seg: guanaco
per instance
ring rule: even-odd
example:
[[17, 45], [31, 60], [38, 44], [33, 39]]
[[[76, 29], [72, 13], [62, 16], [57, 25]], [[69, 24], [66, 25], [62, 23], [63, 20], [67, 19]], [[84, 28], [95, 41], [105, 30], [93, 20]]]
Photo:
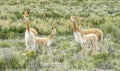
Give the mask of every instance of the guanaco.
[[[92, 33], [97, 35], [99, 43], [100, 42], [102, 42], [103, 38], [103, 33], [100, 29], [94, 28], [90, 28], [88, 29], [83, 29], [82, 32], [84, 35], [89, 34], [91, 34]], [[75, 16], [71, 16], [70, 18], [72, 23], [73, 23], [73, 28], [74, 32], [79, 31], [79, 29], [75, 21]]]
[[[91, 33], [92, 34], [88, 34], [84, 35], [83, 36], [82, 29], [80, 29], [80, 32], [76, 32], [77, 35], [78, 33], [78, 37], [79, 36], [81, 41], [80, 42], [83, 48], [84, 46], [86, 50], [88, 48], [88, 46], [92, 45], [92, 46], [94, 49], [94, 53], [96, 53], [98, 47], [97, 46], [98, 39], [96, 35]], [[86, 51], [86, 52], [87, 52], [88, 51]]]
[[25, 36], [25, 40], [26, 50], [30, 50], [30, 46], [33, 50], [35, 47], [36, 35], [38, 34], [36, 30], [32, 28], [30, 28], [29, 16], [29, 12], [23, 12], [23, 18], [25, 19], [26, 23], [26, 27]]
[[36, 40], [36, 44], [38, 47], [38, 44], [42, 46], [43, 48], [43, 55], [44, 53], [44, 48], [47, 47], [48, 48], [50, 53], [52, 53], [50, 47], [53, 39], [56, 33], [56, 29], [54, 28], [51, 33], [48, 37], [37, 37]]

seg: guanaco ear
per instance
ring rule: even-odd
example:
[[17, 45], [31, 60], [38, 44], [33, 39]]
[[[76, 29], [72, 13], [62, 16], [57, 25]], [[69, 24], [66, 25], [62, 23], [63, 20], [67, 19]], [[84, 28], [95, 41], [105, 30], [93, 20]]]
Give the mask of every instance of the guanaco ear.
[[56, 27], [52, 27], [52, 31], [54, 29], [56, 29]]
[[21, 13], [24, 14], [24, 12]]
[[52, 27], [52, 31], [53, 30], [55, 29], [56, 31], [58, 30], [54, 27]]
[[54, 29], [52, 26], [52, 31]]
[[29, 11], [27, 13], [29, 16]]

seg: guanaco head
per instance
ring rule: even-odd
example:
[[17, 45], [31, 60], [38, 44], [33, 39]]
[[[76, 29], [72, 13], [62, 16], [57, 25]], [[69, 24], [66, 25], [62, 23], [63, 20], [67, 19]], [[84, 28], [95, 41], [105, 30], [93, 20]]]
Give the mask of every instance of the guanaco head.
[[29, 12], [28, 11], [24, 11], [23, 14], [23, 19], [27, 21], [29, 20]]
[[52, 34], [55, 35], [56, 33], [57, 32], [55, 28], [52, 30]]
[[75, 16], [71, 16], [70, 18], [71, 22], [75, 22]]

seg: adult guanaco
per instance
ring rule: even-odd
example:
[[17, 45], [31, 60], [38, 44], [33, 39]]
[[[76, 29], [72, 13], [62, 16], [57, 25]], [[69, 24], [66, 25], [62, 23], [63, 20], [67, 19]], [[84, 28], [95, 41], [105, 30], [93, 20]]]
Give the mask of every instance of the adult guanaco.
[[30, 50], [30, 46], [33, 50], [35, 47], [36, 35], [38, 34], [36, 30], [34, 28], [30, 28], [29, 16], [29, 12], [25, 11], [24, 13], [23, 11], [23, 18], [26, 22], [26, 27], [25, 36], [25, 40], [26, 50]]

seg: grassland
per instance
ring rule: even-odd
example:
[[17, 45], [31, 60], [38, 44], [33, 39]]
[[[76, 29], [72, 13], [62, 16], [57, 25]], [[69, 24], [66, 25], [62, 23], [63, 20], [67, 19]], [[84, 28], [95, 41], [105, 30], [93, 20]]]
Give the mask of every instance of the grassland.
[[[65, 0], [39, 0], [41, 1], [35, 0], [1, 0], [0, 3], [0, 70], [6, 71], [15, 70], [15, 69], [23, 71], [27, 71], [31, 70], [35, 71], [38, 69], [42, 71], [70, 71], [83, 70], [92, 71], [95, 69], [110, 70], [115, 71], [119, 71], [120, 69], [120, 35], [120, 31], [119, 33], [120, 27], [120, 8], [119, 10], [120, 1], [114, 0], [115, 1], [109, 0], [110, 1], [96, 0]], [[104, 52], [99, 54], [93, 55], [92, 54], [92, 48], [89, 48], [89, 53], [88, 57], [83, 56], [83, 51], [80, 45], [75, 43], [74, 37], [73, 34], [72, 25], [69, 18], [71, 15], [75, 15], [77, 19], [76, 24], [77, 22], [78, 26], [83, 26], [83, 28], [91, 28], [93, 27], [101, 29], [104, 33], [104, 41], [103, 39], [104, 47]], [[39, 46], [38, 50], [35, 54], [34, 52], [27, 53], [24, 51], [25, 47], [24, 38], [24, 34], [26, 25], [24, 21], [22, 19], [22, 12], [24, 11], [29, 11], [30, 13], [30, 23], [31, 27], [36, 28], [39, 34], [39, 36], [46, 36], [50, 34], [51, 30], [53, 27], [57, 28], [57, 34], [55, 38], [51, 47], [53, 54], [53, 56], [49, 55], [47, 49], [45, 55], [42, 55], [42, 47]], [[25, 56], [22, 54], [26, 54]]]

